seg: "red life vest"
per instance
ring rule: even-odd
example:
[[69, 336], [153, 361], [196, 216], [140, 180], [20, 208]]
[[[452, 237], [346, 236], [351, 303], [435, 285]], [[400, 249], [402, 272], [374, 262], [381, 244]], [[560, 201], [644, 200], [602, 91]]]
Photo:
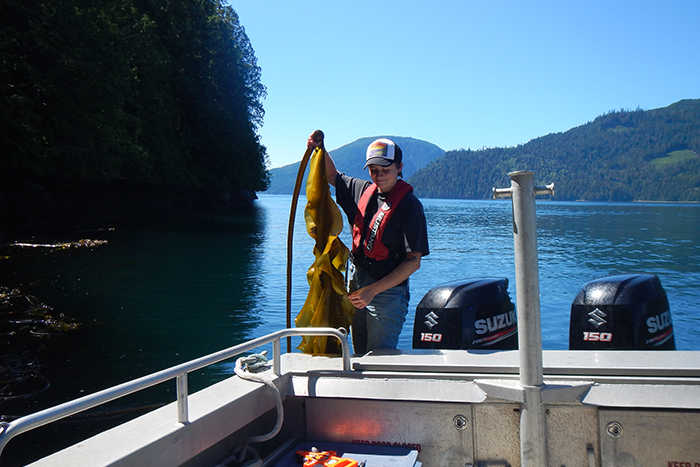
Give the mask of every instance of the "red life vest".
[[[363, 252], [365, 256], [377, 260], [384, 260], [389, 258], [389, 251], [386, 246], [382, 243], [382, 236], [385, 228], [388, 223], [390, 218], [405, 195], [413, 190], [412, 186], [400, 179], [399, 179], [386, 198], [384, 203], [377, 211], [369, 224], [368, 231], [363, 243]], [[362, 233], [365, 223], [364, 224], [365, 215], [369, 202], [377, 191], [377, 185], [373, 183], [362, 194], [358, 204], [352, 231], [352, 238], [353, 242], [352, 249], [353, 254], [357, 254], [362, 238]]]

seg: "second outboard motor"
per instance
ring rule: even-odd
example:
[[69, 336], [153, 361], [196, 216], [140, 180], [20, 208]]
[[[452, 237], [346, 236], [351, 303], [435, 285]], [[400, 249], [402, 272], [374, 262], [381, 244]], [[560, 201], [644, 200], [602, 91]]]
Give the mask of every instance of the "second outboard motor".
[[507, 278], [481, 278], [444, 284], [431, 289], [422, 299], [416, 309], [413, 334], [413, 349], [518, 349], [517, 322], [515, 308], [507, 292], [508, 282]]
[[629, 350], [675, 350], [675, 340], [667, 296], [657, 276], [653, 274], [620, 274], [601, 278], [585, 283], [571, 306], [569, 349], [574, 350], [600, 350], [604, 349]]

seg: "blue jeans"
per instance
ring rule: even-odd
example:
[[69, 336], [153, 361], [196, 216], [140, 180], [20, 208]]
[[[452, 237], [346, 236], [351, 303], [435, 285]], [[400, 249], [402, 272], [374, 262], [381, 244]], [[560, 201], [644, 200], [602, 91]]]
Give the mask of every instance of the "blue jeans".
[[[408, 280], [402, 284], [389, 289], [376, 295], [372, 301], [366, 308], [356, 310], [351, 328], [351, 335], [355, 354], [364, 354], [372, 350], [381, 349], [396, 349], [400, 333], [407, 314], [410, 296]], [[349, 289], [351, 293], [377, 281], [367, 274], [361, 271], [351, 264], [350, 269]]]

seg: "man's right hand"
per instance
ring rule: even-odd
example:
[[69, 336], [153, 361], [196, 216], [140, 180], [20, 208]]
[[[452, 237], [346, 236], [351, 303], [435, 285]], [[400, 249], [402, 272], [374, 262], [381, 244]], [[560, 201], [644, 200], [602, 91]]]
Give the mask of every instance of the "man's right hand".
[[320, 130], [315, 130], [312, 134], [307, 141], [307, 148], [315, 149], [319, 147], [324, 148], [323, 144], [324, 140], [324, 133]]

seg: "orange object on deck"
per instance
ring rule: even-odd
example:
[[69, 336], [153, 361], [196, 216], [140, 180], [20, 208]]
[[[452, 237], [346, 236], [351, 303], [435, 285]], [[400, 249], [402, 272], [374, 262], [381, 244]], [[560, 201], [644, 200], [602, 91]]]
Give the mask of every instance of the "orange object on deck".
[[304, 467], [322, 466], [327, 467], [357, 467], [358, 463], [356, 460], [337, 457], [337, 453], [334, 451], [306, 451], [300, 450], [296, 452], [298, 460], [303, 463]]

